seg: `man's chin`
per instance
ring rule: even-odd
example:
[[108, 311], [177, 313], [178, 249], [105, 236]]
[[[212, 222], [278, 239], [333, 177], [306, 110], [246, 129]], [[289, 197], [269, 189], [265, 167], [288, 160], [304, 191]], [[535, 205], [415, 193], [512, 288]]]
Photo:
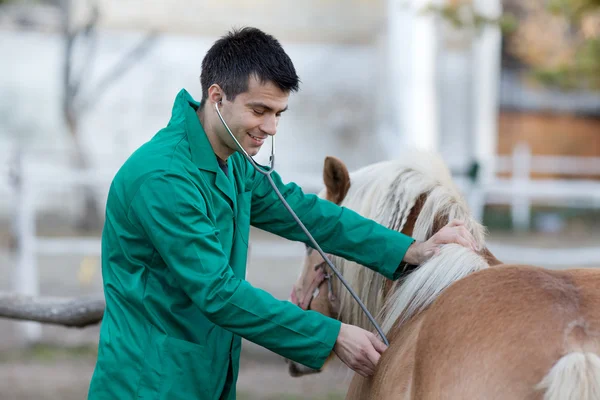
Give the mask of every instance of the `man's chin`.
[[[254, 157], [258, 154], [262, 146], [257, 147], [253, 145], [248, 145], [247, 143], [241, 142], [240, 144], [244, 150], [249, 156]], [[237, 152], [243, 153], [239, 148], [237, 145], [234, 145], [233, 149]]]
[[249, 156], [254, 157], [259, 153], [260, 148], [253, 147], [249, 148], [248, 147], [244, 147], [244, 149]]

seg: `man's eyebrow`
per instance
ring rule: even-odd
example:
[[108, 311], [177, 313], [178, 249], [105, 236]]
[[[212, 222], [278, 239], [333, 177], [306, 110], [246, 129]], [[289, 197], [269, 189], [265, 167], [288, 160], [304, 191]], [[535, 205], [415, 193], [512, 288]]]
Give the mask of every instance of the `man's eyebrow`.
[[[262, 108], [266, 110], [267, 111], [274, 111], [273, 108], [270, 107], [263, 103], [259, 102], [251, 102], [246, 104], [249, 107], [253, 107]], [[288, 110], [288, 105], [286, 105], [285, 108], [279, 111], [278, 112], [278, 113], [282, 113]]]

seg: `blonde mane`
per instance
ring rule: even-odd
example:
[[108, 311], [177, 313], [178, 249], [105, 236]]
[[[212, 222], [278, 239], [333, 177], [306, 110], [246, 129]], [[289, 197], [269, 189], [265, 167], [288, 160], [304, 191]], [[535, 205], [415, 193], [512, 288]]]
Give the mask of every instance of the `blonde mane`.
[[[427, 198], [417, 219], [412, 236], [421, 241], [430, 238], [436, 221], [441, 220], [445, 223], [453, 219], [462, 220], [479, 245], [483, 247], [486, 231], [473, 217], [464, 199], [455, 185], [445, 164], [439, 156], [430, 152], [412, 151], [399, 159], [382, 162], [365, 167], [350, 174], [351, 186], [341, 205], [397, 231], [402, 230], [412, 209], [421, 195], [425, 194]], [[384, 290], [386, 278], [365, 267], [335, 256], [333, 262], [356, 292], [369, 310], [373, 313], [386, 333], [398, 319], [402, 323], [429, 305], [450, 284], [477, 270], [487, 267], [487, 263], [480, 256], [460, 246], [447, 245], [443, 248], [440, 254], [421, 266], [406, 278], [395, 282], [384, 305]], [[344, 322], [371, 330], [372, 326], [356, 302], [336, 278], [333, 286], [340, 300], [339, 319]]]

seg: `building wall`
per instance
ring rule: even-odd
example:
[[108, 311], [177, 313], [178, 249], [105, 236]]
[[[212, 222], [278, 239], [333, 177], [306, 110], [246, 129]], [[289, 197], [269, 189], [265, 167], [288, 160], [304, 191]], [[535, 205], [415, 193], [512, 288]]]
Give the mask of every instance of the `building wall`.
[[[290, 109], [281, 120], [276, 140], [277, 168], [287, 182], [308, 175], [320, 178], [325, 155], [339, 156], [352, 169], [380, 160], [384, 144], [379, 142], [375, 123], [377, 106], [368, 94], [379, 85], [377, 49], [373, 46], [318, 43], [284, 43], [302, 81], [301, 90], [290, 97]], [[100, 78], [144, 35], [133, 32], [101, 31], [93, 67], [84, 78], [82, 93], [93, 105], [82, 117], [80, 134], [83, 146], [93, 166], [99, 168], [116, 168], [128, 155], [165, 125], [169, 119], [173, 100], [180, 89], [185, 88], [197, 99], [201, 97], [199, 79], [201, 60], [215, 38], [162, 34], [150, 52], [106, 90], [94, 89]], [[0, 31], [0, 53], [11, 55], [9, 61], [0, 64], [0, 148], [6, 149], [19, 144], [41, 165], [69, 165], [68, 155], [73, 146], [62, 118], [61, 105], [63, 89], [61, 84], [63, 41], [58, 33]], [[68, 193], [52, 197], [44, 196], [39, 200], [50, 208], [63, 207]], [[8, 197], [7, 180], [0, 179], [0, 213], [7, 210]], [[0, 152], [0, 164], [8, 163], [7, 152]], [[82, 52], [75, 61], [80, 65]]]
[[[505, 155], [512, 153], [514, 146], [521, 142], [528, 143], [533, 155], [549, 155], [572, 156], [600, 157], [600, 118], [578, 116], [571, 114], [558, 114], [535, 112], [502, 111], [499, 116], [498, 154]], [[600, 176], [594, 177], [600, 179]]]
[[[220, 35], [234, 26], [252, 25], [275, 35], [286, 42], [309, 42], [362, 43], [371, 42], [385, 25], [385, 11], [387, 0], [224, 0], [217, 1], [207, 0], [184, 1], [179, 0], [102, 0], [98, 1], [102, 27], [110, 29], [143, 30], [151, 29], [176, 34], [209, 35], [208, 36]], [[80, 20], [84, 20], [87, 10], [85, 2], [75, 2]]]

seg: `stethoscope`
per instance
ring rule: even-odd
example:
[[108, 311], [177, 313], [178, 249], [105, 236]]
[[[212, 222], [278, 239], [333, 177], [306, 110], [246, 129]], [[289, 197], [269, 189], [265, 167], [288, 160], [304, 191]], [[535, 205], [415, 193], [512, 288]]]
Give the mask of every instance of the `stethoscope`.
[[248, 154], [235, 137], [229, 128], [222, 116], [218, 107], [219, 103], [215, 103], [215, 109], [221, 121], [229, 134], [236, 144], [238, 148], [258, 172], [267, 177], [271, 186], [282, 203], [295, 220], [298, 226], [302, 229], [309, 239], [314, 249], [316, 249], [331, 269], [346, 288], [362, 309], [381, 337], [386, 346], [390, 345], [382, 330], [373, 317], [362, 302], [357, 295], [345, 280], [341, 274], [324, 253], [318, 244], [284, 198], [275, 184], [271, 176], [274, 170], [275, 161], [274, 148], [274, 135], [271, 135], [271, 153], [269, 159], [269, 165], [268, 169], [256, 163], [252, 157]]

